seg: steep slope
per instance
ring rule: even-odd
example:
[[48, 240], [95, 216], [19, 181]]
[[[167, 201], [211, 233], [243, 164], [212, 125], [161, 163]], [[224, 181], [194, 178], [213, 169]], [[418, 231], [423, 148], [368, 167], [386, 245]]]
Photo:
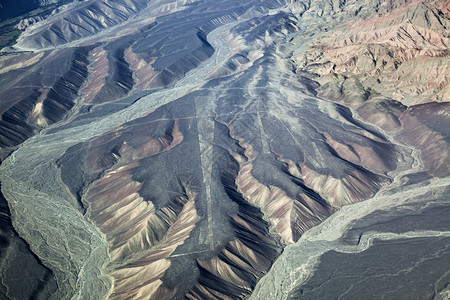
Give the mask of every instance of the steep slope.
[[[0, 142], [0, 147], [14, 147], [33, 135], [40, 129], [63, 119], [75, 104], [80, 90], [86, 80], [88, 74], [89, 54], [93, 47], [82, 47], [75, 49], [70, 49], [54, 55], [32, 56], [31, 61], [25, 64], [21, 63], [19, 67], [25, 67], [28, 71], [20, 75], [6, 85], [9, 78], [5, 75], [2, 80], [5, 85], [1, 92], [2, 98], [8, 100], [2, 103]], [[33, 68], [40, 58], [44, 59], [43, 67], [37, 71]], [[7, 74], [14, 76], [14, 71], [5, 70]], [[54, 73], [55, 63], [59, 68], [58, 72]], [[45, 62], [53, 61], [49, 64], [45, 64]]]
[[[313, 41], [299, 51], [294, 51], [293, 56], [296, 72], [309, 74], [322, 85], [318, 93], [327, 98], [355, 105], [359, 105], [368, 100], [387, 99], [396, 100], [408, 105], [434, 101], [443, 101], [450, 97], [448, 70], [449, 70], [449, 31], [450, 21], [449, 8], [439, 1], [415, 1], [397, 7], [390, 8], [388, 13], [382, 14], [345, 25], [341, 24], [336, 28], [324, 28], [322, 33], [314, 35]], [[362, 4], [347, 3], [345, 9], [351, 10]]]
[[[294, 37], [290, 42], [292, 66], [297, 74], [316, 80], [321, 85], [317, 90], [319, 96], [346, 104], [356, 109], [362, 118], [388, 131], [396, 131], [400, 137], [422, 151], [422, 156], [430, 173], [434, 174], [447, 175], [448, 164], [449, 134], [446, 129], [449, 122], [448, 104], [435, 104], [429, 102], [446, 102], [450, 99], [448, 70], [450, 66], [449, 47], [450, 8], [445, 1], [384, 1], [362, 5], [363, 3], [350, 1], [340, 6], [323, 7], [323, 13], [327, 10], [332, 11], [329, 25], [317, 25], [318, 32], [312, 33], [312, 38], [305, 43], [302, 37]], [[419, 129], [422, 125], [416, 124], [430, 122], [427, 112], [423, 116], [415, 112], [424, 110], [440, 117], [435, 124], [427, 127], [428, 141], [418, 140], [419, 133], [412, 133], [413, 128]], [[311, 2], [311, 7], [302, 13], [304, 18], [314, 18], [315, 11], [321, 9], [321, 1]], [[379, 14], [369, 16], [371, 6]], [[439, 151], [439, 159], [430, 153]], [[307, 34], [312, 29], [305, 29]], [[356, 17], [350, 17], [353, 12]], [[341, 21], [342, 16], [346, 21]]]
[[[36, 292], [38, 298], [185, 299], [275, 299], [296, 298], [328, 274], [318, 262], [331, 249], [349, 254], [335, 256], [345, 261], [366, 250], [382, 253], [374, 239], [381, 239], [387, 244], [396, 239], [434, 238], [427, 254], [442, 262], [448, 247], [442, 245], [449, 233], [436, 225], [447, 210], [439, 211], [428, 229], [393, 234], [373, 232], [379, 214], [404, 205], [398, 214], [408, 216], [411, 210], [425, 211], [428, 204], [448, 207], [450, 118], [448, 103], [448, 5], [440, 1], [286, 1], [188, 0], [146, 1], [137, 0], [87, 1], [70, 4], [47, 19], [31, 26], [0, 60], [0, 144], [3, 160], [0, 177], [12, 224], [39, 260], [35, 272], [38, 281], [44, 276], [47, 284]], [[424, 270], [445, 281], [447, 271], [424, 262]], [[371, 278], [367, 276], [344, 278], [351, 288]], [[7, 273], [0, 291], [16, 288]], [[0, 270], [11, 270], [15, 260], [3, 260]], [[434, 291], [426, 290], [424, 294], [446, 292], [439, 280]], [[374, 270], [373, 277], [399, 278], [383, 274]], [[320, 299], [313, 286], [306, 294]], [[417, 254], [410, 253], [407, 259], [421, 261]], [[397, 224], [394, 217], [386, 219], [386, 224]], [[343, 242], [348, 233], [351, 245]], [[10, 229], [8, 237], [18, 238]]]

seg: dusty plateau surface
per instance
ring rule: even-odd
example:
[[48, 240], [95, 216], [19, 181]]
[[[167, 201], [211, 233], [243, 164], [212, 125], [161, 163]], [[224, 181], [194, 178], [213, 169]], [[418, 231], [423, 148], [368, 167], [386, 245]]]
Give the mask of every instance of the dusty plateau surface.
[[248, 0], [87, 0], [65, 3], [47, 16], [27, 22], [16, 42], [0, 51], [0, 299], [450, 299], [450, 49], [450, 6], [447, 1]]

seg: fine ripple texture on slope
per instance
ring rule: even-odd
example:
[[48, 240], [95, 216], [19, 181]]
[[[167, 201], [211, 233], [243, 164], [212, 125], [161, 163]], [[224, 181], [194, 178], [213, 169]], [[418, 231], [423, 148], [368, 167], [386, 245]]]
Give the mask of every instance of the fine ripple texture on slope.
[[[198, 85], [198, 69], [189, 74], [172, 90], [158, 92], [144, 98], [130, 107], [96, 122], [97, 123], [69, 129], [48, 135], [37, 136], [26, 142], [3, 163], [1, 175], [2, 190], [8, 199], [15, 228], [30, 244], [31, 248], [55, 273], [60, 291], [52, 296], [56, 299], [70, 298], [74, 294], [80, 297], [92, 297], [101, 298], [107, 294], [111, 286], [111, 280], [101, 273], [102, 266], [107, 262], [106, 242], [93, 224], [85, 220], [79, 212], [65, 199], [72, 199], [58, 182], [56, 175], [55, 159], [62, 156], [67, 148], [79, 142], [107, 131], [125, 122], [139, 117], [144, 113], [180, 97], [192, 88]], [[208, 70], [223, 60], [227, 54], [226, 44], [220, 41], [220, 36], [227, 29], [221, 27], [210, 34], [209, 41], [217, 50], [206, 65]], [[33, 182], [28, 182], [28, 178], [33, 178]], [[26, 228], [36, 228], [30, 232]]]
[[[353, 108], [317, 96], [321, 84], [297, 72], [292, 58], [296, 47], [305, 47], [306, 26], [339, 18], [338, 12], [354, 2], [312, 1], [313, 11], [319, 3], [320, 17], [298, 3], [280, 12], [277, 1], [250, 2], [234, 7], [208, 6], [211, 2], [205, 0], [170, 14], [145, 20], [145, 13], [87, 37], [64, 42], [53, 53], [69, 52], [84, 43], [90, 47], [87, 83], [79, 88], [81, 97], [67, 117], [27, 141], [3, 163], [1, 171], [2, 189], [10, 204], [13, 221], [19, 232], [30, 244], [31, 248], [54, 273], [60, 288], [52, 297], [102, 298], [144, 298], [151, 294], [153, 298], [236, 299], [248, 297], [256, 286], [255, 297], [266, 298], [295, 295], [305, 276], [310, 277], [309, 267], [316, 267], [318, 258], [329, 249], [358, 253], [367, 249], [376, 237], [387, 240], [414, 237], [426, 238], [439, 233], [431, 230], [398, 235], [363, 233], [358, 245], [341, 245], [339, 239], [355, 219], [364, 217], [377, 208], [419, 202], [419, 197], [432, 198], [446, 192], [445, 154], [447, 130], [437, 128], [448, 121], [444, 105], [423, 105], [426, 116], [402, 105], [388, 106], [390, 120], [372, 124], [370, 104], [362, 115]], [[307, 250], [296, 253], [310, 263], [298, 267], [306, 272], [286, 272], [274, 279], [281, 264], [285, 271], [297, 263], [289, 254], [296, 248]], [[187, 11], [191, 13], [186, 21], [192, 27], [188, 34], [180, 19]], [[419, 131], [396, 130], [417, 123]], [[26, 55], [32, 64], [34, 58], [51, 49]], [[425, 146], [435, 141], [439, 146], [439, 152]], [[316, 229], [306, 231], [340, 210]], [[369, 5], [360, 14], [374, 13]], [[423, 139], [429, 131], [433, 132], [432, 139]], [[355, 89], [357, 97], [368, 98]], [[432, 178], [437, 170], [442, 179]], [[222, 6], [230, 1], [216, 1]]]

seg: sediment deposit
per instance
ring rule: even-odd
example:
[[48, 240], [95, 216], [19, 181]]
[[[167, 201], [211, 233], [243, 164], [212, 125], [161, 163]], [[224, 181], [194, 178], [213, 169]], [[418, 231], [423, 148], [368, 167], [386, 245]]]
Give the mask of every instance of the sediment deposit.
[[[448, 292], [448, 213], [450, 128], [449, 93], [449, 5], [444, 1], [299, 1], [169, 0], [165, 1], [119, 0], [87, 0], [68, 4], [27, 28], [14, 45], [2, 50], [0, 58], [0, 141], [1, 153], [0, 244], [0, 295], [8, 299], [30, 298], [71, 299], [291, 299], [336, 294], [348, 299], [366, 296], [380, 276], [392, 278], [392, 284], [378, 297], [410, 298], [415, 295], [444, 299]], [[380, 261], [380, 271], [367, 257], [387, 257], [393, 262], [409, 244], [420, 252], [408, 254], [393, 269], [388, 261]], [[413, 294], [392, 287], [397, 283], [419, 280], [419, 271], [428, 274]], [[12, 270], [20, 260], [29, 271], [27, 287]], [[352, 259], [366, 262], [357, 273], [352, 268]], [[324, 261], [346, 276], [331, 275]]]

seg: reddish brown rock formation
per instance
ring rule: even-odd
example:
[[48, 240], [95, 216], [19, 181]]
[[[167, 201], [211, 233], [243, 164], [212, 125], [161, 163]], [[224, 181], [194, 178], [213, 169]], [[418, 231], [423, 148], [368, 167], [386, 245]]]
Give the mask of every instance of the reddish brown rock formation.
[[327, 31], [315, 35], [307, 47], [303, 47], [293, 55], [297, 71], [302, 74], [308, 74], [322, 85], [318, 90], [321, 96], [358, 106], [369, 99], [386, 98], [400, 101], [408, 105], [433, 101], [445, 101], [450, 98], [449, 55], [449, 10], [439, 1], [416, 1], [390, 10], [387, 6], [388, 13], [336, 27], [329, 27]]

